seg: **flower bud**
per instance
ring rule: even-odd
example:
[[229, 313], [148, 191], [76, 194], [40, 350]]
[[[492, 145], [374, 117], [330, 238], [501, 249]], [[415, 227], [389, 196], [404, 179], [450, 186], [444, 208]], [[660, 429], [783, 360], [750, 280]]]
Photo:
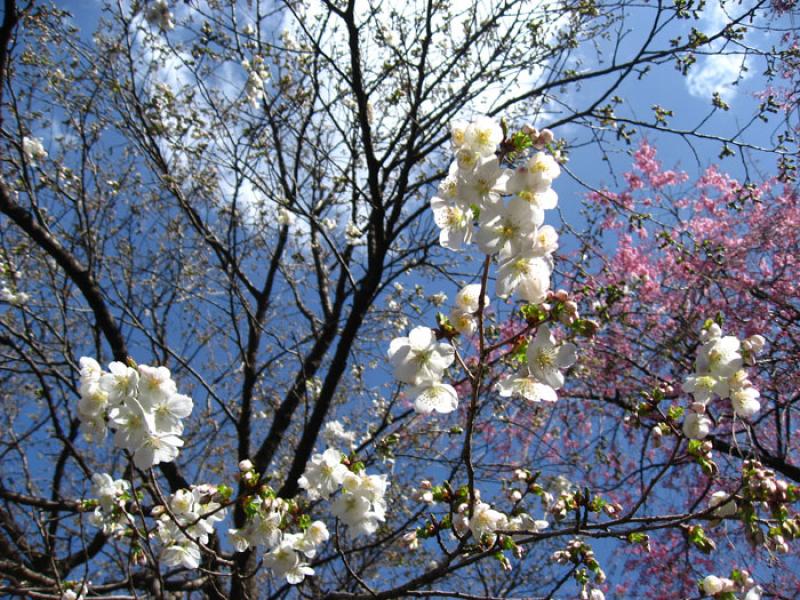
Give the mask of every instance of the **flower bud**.
[[539, 133], [539, 139], [542, 144], [546, 145], [552, 143], [554, 139], [554, 135], [552, 131], [546, 128]]
[[760, 353], [763, 348], [765, 344], [765, 338], [758, 334], [756, 334], [747, 338], [744, 343], [748, 344], [751, 351], [755, 354]]
[[416, 550], [419, 546], [419, 542], [416, 531], [411, 531], [403, 535], [402, 540], [403, 544], [410, 550]]
[[659, 448], [662, 443], [663, 434], [659, 425], [655, 425], [651, 430], [651, 437], [654, 448]]
[[252, 462], [248, 459], [246, 459], [239, 462], [239, 469], [241, 472], [245, 472], [253, 470], [254, 466]]
[[706, 595], [712, 596], [722, 592], [724, 587], [723, 581], [718, 577], [714, 575], [709, 575], [705, 577], [701, 584], [703, 591]]
[[705, 414], [706, 410], [706, 406], [704, 403], [700, 402], [695, 402], [690, 405], [690, 409], [695, 413], [700, 414], [700, 415]]

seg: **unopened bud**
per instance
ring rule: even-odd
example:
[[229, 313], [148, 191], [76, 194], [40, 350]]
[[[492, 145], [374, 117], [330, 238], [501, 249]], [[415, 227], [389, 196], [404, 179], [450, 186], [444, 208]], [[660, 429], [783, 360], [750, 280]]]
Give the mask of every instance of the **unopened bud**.
[[254, 466], [252, 462], [248, 459], [246, 459], [239, 462], [239, 469], [241, 472], [245, 472], [253, 470]]
[[763, 348], [765, 344], [765, 338], [758, 334], [756, 334], [746, 339], [745, 342], [749, 345], [752, 352], [758, 354]]
[[662, 442], [663, 434], [659, 425], [657, 425], [652, 428], [651, 433], [652, 442], [654, 447], [657, 448], [661, 446]]

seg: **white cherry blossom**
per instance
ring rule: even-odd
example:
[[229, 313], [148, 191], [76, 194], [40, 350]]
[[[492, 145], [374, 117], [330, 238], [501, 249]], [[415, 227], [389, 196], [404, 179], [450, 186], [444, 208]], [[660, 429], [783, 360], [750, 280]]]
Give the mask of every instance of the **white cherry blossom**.
[[342, 455], [339, 451], [333, 448], [328, 448], [324, 453], [313, 455], [307, 466], [303, 475], [299, 478], [298, 483], [300, 487], [306, 490], [312, 499], [326, 498], [332, 494], [342, 482], [345, 476], [349, 472], [346, 466], [341, 463]]
[[495, 531], [499, 529], [505, 529], [508, 523], [507, 517], [502, 513], [491, 508], [489, 504], [482, 502], [476, 502], [473, 511], [472, 518], [469, 519], [469, 528], [475, 540], [480, 542], [484, 536], [488, 536], [493, 540], [495, 537]]
[[439, 242], [442, 247], [456, 251], [471, 243], [473, 231], [472, 222], [473, 214], [471, 208], [462, 206], [459, 202], [436, 196], [431, 199], [431, 207], [436, 225], [440, 228]]
[[536, 193], [541, 193], [547, 191], [550, 187], [552, 183], [560, 174], [561, 169], [555, 159], [549, 154], [542, 152], [536, 152], [528, 161], [525, 165], [518, 168], [514, 173], [509, 183], [509, 190], [514, 193], [518, 193], [523, 190], [525, 190]]
[[501, 168], [498, 159], [494, 156], [479, 158], [472, 168], [459, 171], [457, 182], [457, 200], [467, 207], [473, 204], [483, 207], [497, 205], [500, 201], [500, 196], [506, 192], [508, 177], [508, 171]]
[[506, 256], [515, 256], [523, 249], [532, 245], [531, 238], [543, 222], [544, 214], [542, 210], [517, 198], [513, 198], [507, 205], [500, 205], [494, 208], [486, 209], [481, 215], [479, 231], [476, 235], [476, 241], [481, 251], [487, 254], [495, 254], [502, 251], [506, 251]]
[[437, 382], [433, 382], [414, 387], [409, 390], [409, 394], [415, 398], [414, 407], [417, 412], [423, 414], [428, 414], [435, 411], [444, 414], [452, 412], [458, 407], [458, 399], [457, 392], [451, 385]]
[[503, 134], [501, 126], [493, 118], [483, 116], [477, 119], [468, 125], [464, 132], [464, 145], [483, 156], [492, 156], [496, 151], [498, 145], [503, 139]]
[[704, 414], [700, 414], [693, 412], [689, 412], [686, 416], [683, 426], [683, 433], [689, 438], [699, 440], [704, 439], [710, 432], [713, 424], [710, 418]]
[[564, 383], [564, 377], [561, 370], [571, 367], [577, 361], [577, 347], [571, 343], [556, 344], [555, 340], [547, 324], [539, 325], [536, 335], [529, 345], [527, 351], [528, 365], [531, 373], [535, 378], [556, 390], [560, 389]]
[[437, 342], [431, 328], [417, 327], [410, 332], [408, 337], [400, 337], [392, 340], [388, 353], [389, 359], [394, 368], [394, 375], [399, 381], [414, 385], [438, 382], [441, 378], [445, 369], [452, 364], [455, 358], [454, 349], [450, 344]]
[[505, 298], [516, 292], [521, 299], [533, 304], [539, 304], [545, 301], [550, 285], [551, 266], [544, 258], [535, 256], [524, 256], [511, 257], [501, 264], [497, 274], [496, 292], [499, 297]]
[[755, 415], [760, 409], [760, 403], [757, 399], [761, 394], [753, 387], [743, 387], [731, 392], [730, 396], [733, 409], [735, 414], [742, 418], [749, 418]]
[[294, 541], [291, 536], [287, 536], [284, 540], [279, 543], [275, 548], [264, 556], [264, 564], [273, 571], [276, 577], [282, 578], [285, 577], [287, 582], [293, 585], [301, 583], [306, 576], [314, 575], [314, 571], [307, 564], [300, 561], [300, 557], [293, 547]]
[[497, 384], [497, 389], [501, 397], [505, 397], [520, 396], [533, 403], [545, 402], [550, 403], [556, 402], [558, 398], [555, 390], [550, 386], [539, 381], [528, 373], [526, 367], [525, 372], [516, 374], [501, 381]]

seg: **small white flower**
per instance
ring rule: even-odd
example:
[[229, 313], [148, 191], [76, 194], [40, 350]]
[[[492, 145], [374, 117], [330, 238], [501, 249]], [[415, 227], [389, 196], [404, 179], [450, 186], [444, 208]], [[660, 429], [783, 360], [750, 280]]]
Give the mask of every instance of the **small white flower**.
[[438, 382], [441, 378], [445, 369], [452, 364], [455, 359], [455, 353], [453, 348], [450, 344], [436, 342], [434, 334], [430, 328], [422, 327], [416, 327], [410, 332], [408, 337], [399, 337], [392, 340], [388, 353], [389, 359], [394, 368], [394, 375], [399, 381], [415, 385]]
[[[468, 170], [463, 168], [458, 172], [457, 183], [457, 198], [459, 203], [466, 206], [475, 204], [481, 207], [493, 206], [499, 203], [501, 194], [506, 193], [508, 177], [508, 171], [500, 167], [499, 161], [495, 156], [479, 158]], [[464, 160], [459, 162], [459, 167], [463, 161], [468, 167], [472, 162]]]
[[423, 414], [428, 414], [434, 411], [444, 414], [450, 413], [456, 409], [458, 405], [458, 398], [456, 390], [450, 385], [442, 383], [435, 382], [413, 387], [409, 390], [409, 394], [415, 397], [414, 407], [417, 412]]
[[450, 323], [455, 330], [464, 335], [472, 335], [476, 332], [478, 323], [477, 317], [470, 312], [465, 312], [456, 306], [452, 310], [449, 316]]
[[342, 482], [349, 470], [341, 463], [342, 455], [339, 451], [333, 448], [328, 448], [323, 454], [314, 454], [305, 471], [298, 481], [299, 486], [307, 491], [311, 499], [326, 498], [335, 491]]
[[547, 191], [551, 186], [553, 180], [559, 176], [561, 171], [558, 164], [552, 156], [543, 152], [538, 152], [531, 157], [526, 165], [517, 169], [509, 182], [509, 190], [513, 192], [528, 191], [535, 193], [542, 193]]
[[731, 376], [742, 367], [743, 361], [740, 352], [740, 341], [734, 336], [725, 336], [712, 339], [703, 345], [698, 353], [696, 361], [696, 372], [701, 373], [708, 373], [720, 379]]
[[164, 547], [161, 553], [161, 559], [166, 566], [175, 567], [181, 565], [188, 569], [198, 569], [201, 559], [200, 549], [197, 545], [189, 540], [186, 540], [179, 544], [174, 544]]
[[25, 136], [22, 141], [22, 149], [26, 159], [29, 163], [34, 164], [38, 161], [46, 159], [48, 155], [40, 139], [32, 137]]
[[683, 428], [683, 433], [689, 438], [699, 440], [704, 439], [710, 432], [713, 424], [710, 418], [703, 414], [698, 414], [694, 412], [689, 412], [684, 421]]
[[117, 405], [135, 397], [138, 391], [139, 375], [136, 369], [129, 367], [123, 363], [115, 361], [109, 364], [109, 373], [103, 373], [100, 379], [100, 385], [104, 391], [108, 394], [109, 402], [113, 405]]
[[505, 298], [516, 292], [521, 299], [533, 304], [539, 304], [545, 301], [550, 285], [551, 265], [542, 257], [522, 255], [510, 258], [501, 264], [497, 274], [496, 293], [501, 298]]
[[383, 521], [384, 517], [381, 511], [373, 511], [371, 502], [365, 497], [347, 493], [342, 493], [332, 505], [332, 513], [351, 529], [352, 535], [372, 535], [377, 529], [379, 521]]
[[[535, 206], [542, 210], [547, 210], [555, 208], [558, 203], [558, 195], [552, 188], [548, 188], [540, 192], [536, 192], [526, 189], [521, 189], [516, 191], [516, 197]], [[508, 187], [512, 188], [513, 177], [509, 182]]]
[[722, 579], [714, 575], [709, 575], [704, 578], [701, 584], [704, 593], [708, 595], [712, 596], [723, 591], [724, 587], [725, 587], [724, 582]]
[[544, 219], [543, 211], [532, 205], [517, 198], [513, 198], [507, 205], [485, 209], [481, 215], [480, 227], [476, 237], [476, 241], [481, 251], [487, 254], [495, 254], [499, 252], [505, 252], [504, 256], [514, 256], [533, 245], [533, 236]]
[[172, 433], [164, 433], [152, 432], [144, 440], [141, 446], [136, 449], [133, 456], [136, 467], [142, 469], [147, 469], [164, 462], [173, 462], [179, 453], [179, 448], [183, 446], [184, 442], [179, 436]]
[[175, 28], [175, 23], [173, 17], [166, 0], [154, 0], [147, 8], [145, 14], [146, 21], [152, 26], [157, 26], [163, 31], [169, 31]]
[[434, 306], [438, 307], [444, 305], [447, 301], [448, 298], [446, 294], [442, 292], [435, 293], [437, 294], [432, 294], [429, 298], [430, 303]]
[[482, 156], [493, 156], [498, 146], [503, 139], [502, 127], [492, 118], [483, 116], [477, 119], [468, 125], [464, 133], [464, 144]]
[[162, 366], [154, 367], [142, 364], [137, 367], [139, 376], [138, 381], [138, 397], [143, 406], [150, 406], [162, 402], [171, 396], [177, 393], [177, 388], [175, 383], [171, 378], [171, 373], [166, 367]]
[[693, 395], [695, 401], [705, 405], [712, 399], [715, 394], [720, 397], [726, 397], [729, 391], [727, 382], [708, 374], [704, 375], [695, 375], [688, 375], [682, 387], [684, 391]]
[[734, 391], [730, 395], [733, 409], [735, 414], [742, 418], [749, 418], [755, 415], [760, 409], [760, 403], [757, 399], [760, 395], [758, 391], [753, 387], [744, 387]]
[[490, 505], [483, 502], [477, 502], [474, 507], [472, 518], [469, 521], [469, 527], [475, 540], [480, 542], [484, 535], [490, 536], [493, 540], [495, 536], [494, 532], [499, 529], [505, 529], [508, 522], [506, 515], [496, 510], [492, 509]]
[[528, 346], [527, 353], [528, 365], [531, 373], [535, 378], [556, 390], [560, 389], [564, 383], [564, 377], [561, 370], [571, 367], [577, 361], [577, 348], [573, 343], [566, 343], [557, 345], [548, 325], [543, 323], [538, 329], [535, 337]]
[[[463, 311], [467, 313], [474, 313], [478, 311], [480, 303], [481, 284], [468, 284], [460, 290], [456, 296], [456, 306]], [[488, 307], [490, 302], [489, 296], [485, 294], [483, 304], [484, 308]]]
[[764, 337], [758, 334], [756, 334], [749, 337], [745, 340], [753, 354], [757, 354], [761, 352], [766, 342]]
[[465, 135], [469, 123], [462, 121], [453, 121], [451, 124], [451, 146], [454, 151], [459, 150], [465, 143]]
[[327, 422], [323, 430], [323, 437], [329, 445], [333, 446], [343, 442], [347, 447], [352, 449], [354, 446], [356, 438], [356, 432], [345, 430], [342, 424], [337, 420]]
[[526, 373], [521, 373], [507, 378], [501, 381], [497, 384], [497, 389], [501, 397], [520, 396], [533, 403], [545, 402], [552, 403], [557, 401], [557, 393], [551, 386], [542, 383], [535, 378]]
[[436, 225], [440, 228], [439, 242], [442, 247], [456, 251], [471, 243], [472, 235], [472, 209], [463, 207], [455, 201], [436, 196], [431, 199], [431, 207]]

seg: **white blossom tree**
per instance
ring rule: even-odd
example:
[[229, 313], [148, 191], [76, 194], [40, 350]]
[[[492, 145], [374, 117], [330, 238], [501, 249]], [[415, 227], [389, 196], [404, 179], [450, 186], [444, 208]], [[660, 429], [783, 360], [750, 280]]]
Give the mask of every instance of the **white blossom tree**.
[[[141, 1], [102, 2], [89, 16], [75, 6], [6, 0], [0, 37], [0, 188], [2, 281], [0, 351], [4, 421], [0, 436], [0, 591], [7, 596], [41, 598], [206, 596], [212, 598], [552, 597], [563, 593], [596, 599], [609, 589], [593, 545], [609, 540], [644, 551], [655, 531], [679, 532], [700, 551], [714, 548], [701, 524], [744, 519], [740, 506], [770, 505], [764, 526], [789, 528], [768, 547], [782, 551], [796, 525], [787, 509], [797, 490], [751, 455], [739, 456], [743, 483], [737, 490], [705, 490], [711, 498], [674, 514], [663, 513], [656, 484], [668, 470], [690, 462], [712, 472], [709, 406], [730, 399], [736, 417], [749, 420], [761, 410], [758, 388], [747, 377], [766, 341], [705, 324], [693, 372], [685, 372], [686, 417], [672, 410], [656, 427], [675, 447], [659, 474], [618, 502], [614, 487], [650, 474], [650, 468], [608, 474], [603, 492], [579, 486], [584, 461], [578, 452], [557, 464], [534, 448], [556, 436], [546, 421], [573, 398], [569, 380], [592, 372], [581, 354], [599, 328], [559, 283], [558, 189], [571, 148], [592, 143], [602, 157], [612, 136], [625, 143], [635, 126], [738, 149], [756, 149], [747, 126], [732, 135], [669, 126], [662, 108], [654, 121], [615, 112], [617, 89], [632, 78], [675, 65], [687, 72], [699, 54], [775, 59], [743, 39], [748, 27], [763, 27], [776, 9], [763, 2], [728, 7], [728, 20], [707, 34], [689, 26], [704, 14], [692, 1], [645, 6], [624, 2], [418, 2], [397, 6], [379, 2]], [[758, 574], [730, 569], [703, 577], [697, 593], [759, 599]], [[627, 41], [628, 21], [633, 18], [650, 27], [633, 45]], [[787, 138], [770, 150], [787, 170]], [[580, 430], [590, 418], [563, 423]]]

